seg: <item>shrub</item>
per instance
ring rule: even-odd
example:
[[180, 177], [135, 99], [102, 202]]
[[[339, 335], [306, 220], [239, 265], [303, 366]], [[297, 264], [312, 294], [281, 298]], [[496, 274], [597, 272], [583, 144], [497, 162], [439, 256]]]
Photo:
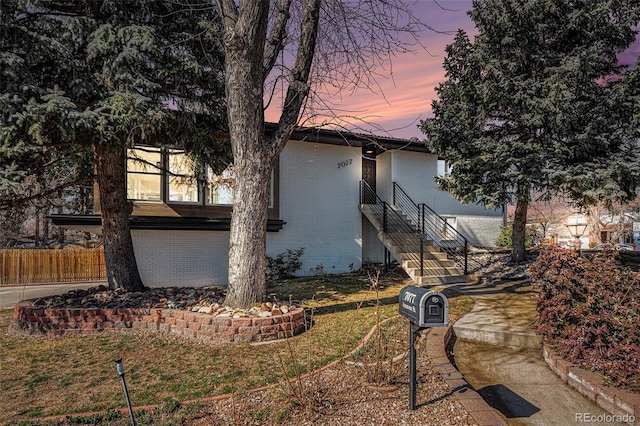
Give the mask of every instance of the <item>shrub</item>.
[[[498, 237], [495, 244], [499, 247], [512, 248], [512, 238], [513, 224], [509, 224], [509, 225], [501, 227], [501, 232]], [[530, 247], [534, 246], [538, 240], [537, 230], [535, 226], [527, 226], [525, 232], [525, 246]]]
[[290, 278], [294, 276], [297, 271], [301, 269], [302, 265], [302, 261], [300, 259], [304, 253], [304, 248], [300, 248], [295, 250], [289, 249], [286, 252], [278, 254], [275, 258], [268, 256], [266, 258], [266, 279], [269, 281]]
[[550, 247], [542, 251], [530, 268], [532, 283], [540, 291], [537, 308], [539, 318], [538, 333], [564, 357], [576, 365], [595, 371], [601, 371], [612, 384], [622, 387], [634, 387], [640, 379], [640, 287], [638, 274], [617, 264], [615, 251], [609, 250], [600, 251], [592, 259], [581, 257], [574, 251]]

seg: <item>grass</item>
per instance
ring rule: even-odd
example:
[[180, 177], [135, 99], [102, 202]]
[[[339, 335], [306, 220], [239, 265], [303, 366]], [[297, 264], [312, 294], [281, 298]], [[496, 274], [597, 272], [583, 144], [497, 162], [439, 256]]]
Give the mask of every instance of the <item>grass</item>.
[[[125, 406], [121, 383], [113, 359], [122, 357], [132, 404], [136, 406], [163, 404], [164, 409], [159, 412], [145, 412], [141, 419], [156, 416], [156, 424], [172, 424], [173, 420], [157, 423], [157, 416], [171, 416], [194, 405], [186, 402], [280, 382], [285, 374], [291, 377], [321, 366], [343, 356], [356, 346], [376, 322], [396, 315], [398, 295], [401, 288], [411, 282], [397, 273], [381, 277], [377, 299], [367, 276], [354, 273], [340, 275], [301, 278], [279, 281], [268, 286], [269, 297], [284, 300], [293, 299], [313, 310], [313, 326], [306, 332], [287, 343], [279, 342], [263, 345], [237, 344], [225, 346], [207, 346], [160, 334], [130, 330], [119, 333], [106, 332], [89, 336], [65, 338], [47, 338], [6, 334], [12, 315], [12, 310], [0, 310], [0, 357], [2, 364], [0, 372], [0, 421], [4, 424], [38, 424], [31, 420], [54, 415], [69, 415], [86, 412], [100, 412], [99, 418], [86, 419], [88, 423], [100, 423], [105, 415], [118, 417], [114, 410]], [[471, 299], [465, 296], [449, 295], [450, 313], [457, 316], [470, 308]], [[293, 362], [288, 355], [289, 343], [300, 354], [304, 354], [304, 362]], [[257, 420], [267, 415], [258, 411], [250, 414]], [[376, 309], [376, 300], [381, 304]]]

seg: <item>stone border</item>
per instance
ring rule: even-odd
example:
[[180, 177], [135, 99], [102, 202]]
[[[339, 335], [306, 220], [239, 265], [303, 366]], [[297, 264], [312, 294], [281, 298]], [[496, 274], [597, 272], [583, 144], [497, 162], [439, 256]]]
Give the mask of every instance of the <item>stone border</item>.
[[16, 331], [34, 335], [59, 336], [90, 334], [110, 329], [139, 329], [177, 335], [193, 340], [210, 343], [251, 342], [273, 341], [298, 334], [306, 329], [304, 308], [296, 308], [285, 314], [268, 317], [220, 318], [207, 314], [175, 309], [141, 308], [73, 308], [57, 309], [32, 307], [28, 302], [20, 302], [14, 309], [12, 328]]
[[426, 353], [430, 360], [433, 368], [440, 373], [451, 390], [452, 393], [475, 420], [478, 426], [506, 426], [507, 424], [498, 414], [476, 391], [465, 379], [463, 375], [452, 365], [446, 353], [446, 349], [453, 335], [453, 325], [446, 328], [442, 327], [436, 327], [428, 329], [426, 340]]
[[636, 394], [605, 385], [603, 378], [601, 373], [589, 371], [574, 366], [550, 348], [548, 344], [544, 342], [543, 347], [543, 355], [546, 362], [552, 371], [558, 375], [563, 381], [594, 402], [613, 416], [618, 418], [623, 422], [636, 426], [640, 425], [640, 394]]

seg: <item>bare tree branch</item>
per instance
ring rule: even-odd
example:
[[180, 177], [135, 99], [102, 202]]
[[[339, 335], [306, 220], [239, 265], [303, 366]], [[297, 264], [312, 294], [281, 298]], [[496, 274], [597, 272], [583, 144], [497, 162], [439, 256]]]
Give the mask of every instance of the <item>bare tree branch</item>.
[[292, 0], [282, 0], [275, 19], [271, 29], [270, 35], [267, 41], [265, 49], [264, 68], [264, 75], [263, 80], [267, 78], [268, 75], [272, 70], [277, 60], [278, 54], [282, 51], [284, 41], [286, 37], [286, 30], [290, 15], [289, 11], [291, 7]]

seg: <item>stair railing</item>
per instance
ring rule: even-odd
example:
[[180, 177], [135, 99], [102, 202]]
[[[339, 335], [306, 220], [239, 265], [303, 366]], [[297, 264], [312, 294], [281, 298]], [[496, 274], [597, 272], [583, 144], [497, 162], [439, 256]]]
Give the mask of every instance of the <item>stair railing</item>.
[[[408, 259], [419, 263], [420, 272], [420, 276], [424, 276], [424, 248], [425, 242], [422, 236], [410, 225], [406, 221], [399, 213], [386, 202], [381, 199], [366, 181], [362, 180], [360, 184], [359, 197], [360, 195], [360, 204], [369, 206], [374, 217], [379, 221], [382, 232], [406, 255]], [[419, 253], [415, 253], [415, 249], [419, 244]]]
[[464, 269], [464, 275], [468, 274], [468, 259], [469, 243], [466, 237], [459, 232], [446, 220], [440, 216], [426, 204], [416, 204], [395, 181], [393, 184], [393, 205], [402, 210], [416, 228], [416, 232], [423, 234], [451, 258], [456, 264]]

